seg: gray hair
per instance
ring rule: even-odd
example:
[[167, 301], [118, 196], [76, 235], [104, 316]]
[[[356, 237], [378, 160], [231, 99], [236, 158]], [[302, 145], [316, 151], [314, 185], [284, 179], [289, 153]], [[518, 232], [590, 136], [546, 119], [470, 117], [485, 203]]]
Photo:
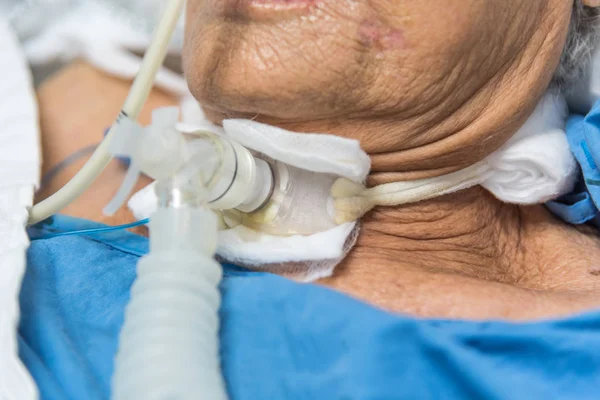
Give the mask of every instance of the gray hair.
[[563, 51], [560, 62], [553, 79], [554, 84], [563, 89], [568, 89], [571, 84], [581, 76], [591, 61], [591, 55], [595, 45], [600, 38], [600, 9], [584, 6], [581, 0], [574, 0], [573, 9], [570, 26], [564, 50]]

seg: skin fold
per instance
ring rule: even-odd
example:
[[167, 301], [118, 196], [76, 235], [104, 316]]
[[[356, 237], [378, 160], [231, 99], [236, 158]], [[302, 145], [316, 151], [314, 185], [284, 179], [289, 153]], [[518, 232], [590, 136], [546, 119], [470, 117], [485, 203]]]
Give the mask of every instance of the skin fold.
[[[525, 121], [549, 85], [563, 49], [571, 15], [572, 0], [448, 0], [328, 0], [303, 2], [303, 6], [272, 12], [268, 1], [251, 3], [220, 0], [188, 0], [184, 65], [190, 89], [214, 123], [229, 117], [251, 118], [295, 131], [330, 133], [359, 140], [374, 163], [369, 184], [436, 176], [471, 165], [501, 146]], [[543, 206], [520, 207], [501, 203], [478, 186], [459, 193], [406, 206], [377, 208], [363, 219], [358, 244], [330, 278], [318, 282], [388, 310], [426, 317], [525, 320], [561, 316], [600, 307], [600, 242], [594, 229], [571, 227], [555, 219]], [[87, 115], [86, 125], [102, 131], [110, 123], [130, 83], [109, 78], [85, 65], [74, 65], [51, 79], [39, 90], [46, 170], [72, 152], [48, 143], [69, 140], [70, 135], [80, 135], [81, 115]], [[74, 203], [68, 213], [110, 223], [124, 223], [132, 218], [126, 211], [111, 220], [102, 219], [99, 211], [107, 202], [87, 193], [88, 198]], [[113, 164], [97, 184], [109, 199], [120, 182], [123, 170]], [[89, 93], [114, 93], [102, 108], [95, 96], [63, 97], [76, 77]], [[150, 108], [176, 102], [163, 93], [153, 92]], [[66, 170], [46, 192], [51, 193], [75, 173]], [[86, 136], [77, 148], [93, 139]], [[62, 102], [52, 100], [63, 95]]]

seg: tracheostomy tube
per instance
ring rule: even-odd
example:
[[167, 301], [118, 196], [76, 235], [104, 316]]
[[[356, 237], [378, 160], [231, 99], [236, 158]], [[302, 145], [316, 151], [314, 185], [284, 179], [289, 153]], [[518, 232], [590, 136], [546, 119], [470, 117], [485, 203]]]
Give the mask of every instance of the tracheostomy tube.
[[[218, 288], [222, 277], [222, 268], [215, 258], [219, 227], [241, 224], [271, 235], [305, 235], [324, 231], [335, 226], [331, 190], [336, 176], [313, 172], [286, 164], [249, 150], [219, 133], [204, 131], [183, 134], [176, 129], [178, 110], [173, 108], [155, 110], [151, 126], [143, 128], [134, 123], [123, 122], [111, 149], [114, 155], [129, 156], [133, 175], [145, 174], [156, 180], [154, 187], [158, 200], [158, 209], [150, 218], [150, 253], [140, 260], [126, 313], [116, 360], [113, 387], [115, 399], [223, 399], [227, 397], [220, 368], [218, 339], [220, 295]], [[131, 183], [126, 182], [111, 207], [119, 207], [131, 188]]]

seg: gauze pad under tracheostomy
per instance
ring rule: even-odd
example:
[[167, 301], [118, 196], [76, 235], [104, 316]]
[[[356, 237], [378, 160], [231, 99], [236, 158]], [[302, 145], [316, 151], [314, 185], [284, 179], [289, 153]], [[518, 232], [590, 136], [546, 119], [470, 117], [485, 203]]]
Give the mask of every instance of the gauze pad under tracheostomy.
[[[444, 195], [480, 184], [503, 202], [521, 204], [542, 203], [568, 192], [574, 183], [577, 168], [568, 146], [564, 130], [567, 113], [564, 98], [560, 95], [549, 92], [541, 100], [532, 115], [511, 140], [484, 160], [468, 168], [439, 177], [406, 182], [399, 182], [367, 188], [363, 184], [369, 171], [369, 159], [356, 141], [330, 135], [293, 132], [248, 120], [225, 120], [222, 128], [208, 123], [199, 124], [201, 128], [221, 134], [271, 159], [295, 168], [329, 176], [332, 182], [331, 199], [323, 201], [323, 188], [316, 184], [314, 189], [306, 189], [302, 200], [291, 211], [296, 214], [292, 221], [303, 226], [315, 220], [327, 219], [326, 212], [334, 219], [334, 223], [318, 233], [306, 235], [276, 235], [242, 224], [232, 226], [220, 232], [218, 254], [227, 261], [254, 269], [282, 273], [307, 281], [329, 276], [335, 267], [353, 246], [357, 230], [357, 221], [373, 207], [406, 204]], [[149, 217], [156, 207], [156, 197], [151, 186], [134, 195], [128, 205], [138, 219]], [[190, 126], [181, 126], [182, 131], [193, 131]], [[311, 188], [310, 182], [304, 182], [304, 188]]]

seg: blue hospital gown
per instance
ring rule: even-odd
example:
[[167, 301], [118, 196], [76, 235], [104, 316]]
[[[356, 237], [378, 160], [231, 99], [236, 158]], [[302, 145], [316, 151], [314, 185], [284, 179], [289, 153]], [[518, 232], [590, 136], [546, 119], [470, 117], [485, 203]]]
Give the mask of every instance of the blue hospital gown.
[[[326, 288], [308, 284], [299, 284], [271, 274], [250, 272], [227, 265], [221, 289], [223, 296], [220, 333], [222, 366], [231, 399], [345, 399], [579, 399], [600, 399], [600, 311], [561, 320], [523, 324], [425, 320], [385, 312]], [[108, 399], [119, 331], [138, 259], [147, 251], [148, 239], [126, 232], [95, 237], [66, 237], [34, 241], [28, 255], [28, 267], [21, 294], [20, 356], [36, 380], [44, 399]], [[95, 223], [58, 216], [53, 227], [64, 230], [98, 227]]]

